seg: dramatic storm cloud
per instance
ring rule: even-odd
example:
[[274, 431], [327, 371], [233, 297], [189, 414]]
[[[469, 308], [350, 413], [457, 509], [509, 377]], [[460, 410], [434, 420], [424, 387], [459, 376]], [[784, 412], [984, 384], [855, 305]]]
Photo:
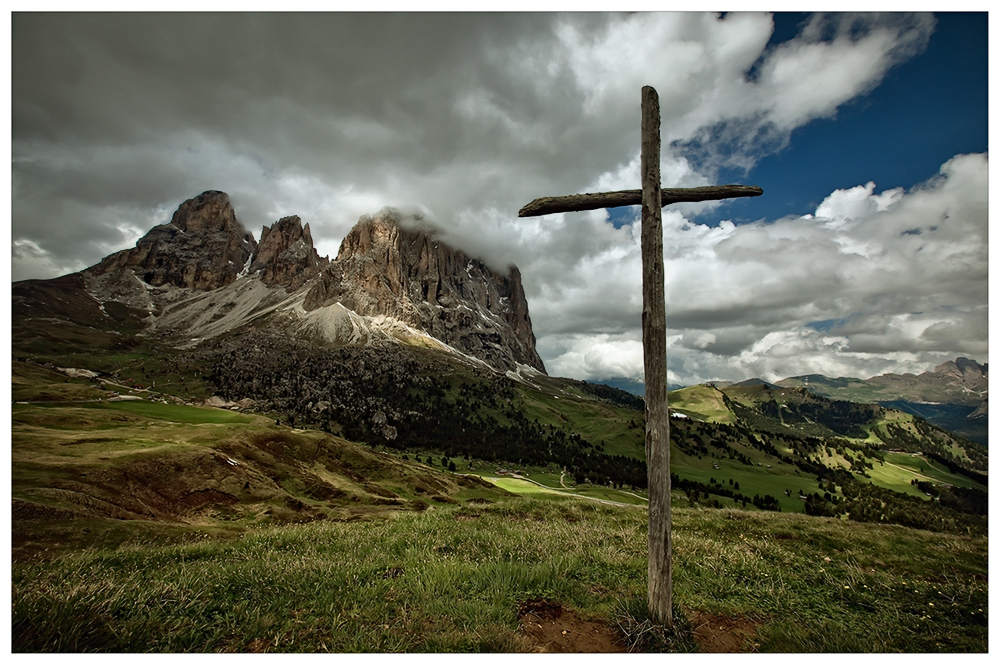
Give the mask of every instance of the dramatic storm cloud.
[[[335, 255], [340, 241], [361, 215], [389, 206], [419, 214], [452, 243], [498, 267], [515, 262], [522, 272], [540, 353], [552, 374], [585, 378], [641, 375], [639, 228], [632, 210], [612, 218], [604, 211], [519, 220], [516, 211], [537, 196], [638, 187], [639, 91], [644, 84], [658, 88], [662, 106], [663, 186], [699, 186], [735, 172], [751, 184], [759, 160], [794, 143], [797, 130], [835, 119], [844, 105], [872, 93], [892, 70], [927, 50], [937, 22], [927, 15], [843, 15], [806, 17], [784, 41], [772, 42], [775, 21], [768, 14], [642, 13], [626, 14], [14, 14], [12, 23], [12, 278], [47, 278], [85, 268], [166, 221], [182, 201], [210, 188], [228, 192], [241, 222], [259, 238], [261, 227], [293, 213], [309, 223], [321, 254]], [[959, 354], [986, 359], [986, 156], [954, 152], [935, 179], [878, 193], [869, 175], [852, 182], [831, 182], [822, 205], [777, 219], [746, 204], [743, 218], [730, 220], [725, 203], [673, 206], [664, 210], [668, 271], [671, 382], [772, 377], [811, 372], [867, 376], [884, 371], [917, 370]]]

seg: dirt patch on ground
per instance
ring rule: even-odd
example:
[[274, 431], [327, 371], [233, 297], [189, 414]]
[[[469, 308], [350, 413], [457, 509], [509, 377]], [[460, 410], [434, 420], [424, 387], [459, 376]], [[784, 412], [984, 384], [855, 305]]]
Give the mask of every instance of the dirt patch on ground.
[[584, 619], [573, 610], [554, 602], [539, 598], [521, 603], [519, 609], [522, 630], [535, 652], [543, 653], [626, 653], [627, 649], [623, 646], [614, 630], [603, 623]]
[[744, 618], [715, 615], [698, 611], [690, 611], [688, 615], [694, 634], [695, 639], [702, 653], [747, 653], [755, 650], [756, 629], [753, 623]]

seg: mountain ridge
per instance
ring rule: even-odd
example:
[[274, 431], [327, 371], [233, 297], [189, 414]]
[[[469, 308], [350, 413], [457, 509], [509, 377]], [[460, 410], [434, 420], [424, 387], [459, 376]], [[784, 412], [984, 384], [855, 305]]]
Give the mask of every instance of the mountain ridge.
[[[773, 389], [792, 388], [804, 388], [817, 395], [837, 400], [877, 404], [918, 416], [935, 425], [983, 445], [988, 444], [988, 363], [980, 364], [973, 359], [959, 357], [939, 364], [932, 369], [918, 374], [902, 374], [888, 373], [865, 379], [853, 377], [829, 377], [819, 374], [801, 375], [771, 382], [756, 377], [737, 382], [716, 380], [698, 384], [717, 388], [767, 386]], [[624, 389], [636, 395], [643, 395], [642, 380], [615, 378], [596, 381], [602, 384]], [[681, 388], [695, 386], [670, 386], [671, 393]]]
[[849, 377], [827, 377], [816, 374], [789, 377], [775, 383], [781, 387], [812, 386], [829, 393], [838, 390], [846, 392], [850, 390], [868, 390], [877, 397], [880, 392], [890, 399], [907, 399], [911, 401], [948, 402], [977, 406], [988, 396], [988, 364], [982, 364], [964, 357], [958, 357], [954, 360], [946, 361], [921, 374], [903, 373], [887, 373], [864, 379]]
[[[432, 347], [482, 362], [502, 373], [546, 372], [537, 351], [519, 271], [512, 264], [505, 275], [492, 271], [485, 263], [432, 237], [432, 231], [402, 228], [400, 215], [388, 207], [375, 216], [364, 216], [345, 238], [335, 261], [317, 254], [310, 227], [297, 216], [287, 216], [262, 229], [260, 243], [239, 223], [227, 194], [211, 189], [182, 203], [168, 223], [155, 226], [130, 249], [122, 250], [77, 273], [57, 278], [59, 286], [74, 302], [73, 312], [60, 313], [87, 327], [111, 322], [105, 307], [114, 302], [135, 310], [145, 335], [157, 337], [181, 348], [267, 320], [294, 335], [305, 335], [323, 344], [413, 344]], [[30, 280], [13, 284], [14, 309], [19, 315], [36, 316], [59, 309], [58, 299], [46, 296], [57, 282], [53, 280]]]
[[988, 366], [962, 356], [955, 360], [941, 363], [931, 370], [916, 374], [907, 373], [901, 374], [887, 373], [864, 380], [851, 377], [830, 378], [820, 375], [806, 375], [784, 379], [777, 382], [778, 386], [789, 388], [803, 387], [818, 395], [836, 399], [883, 404], [923, 418], [936, 425], [984, 445], [988, 444]]

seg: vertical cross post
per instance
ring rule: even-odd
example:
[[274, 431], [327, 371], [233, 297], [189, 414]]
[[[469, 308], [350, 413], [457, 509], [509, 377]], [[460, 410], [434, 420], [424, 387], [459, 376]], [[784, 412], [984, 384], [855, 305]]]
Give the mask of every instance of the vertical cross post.
[[671, 498], [669, 418], [667, 396], [666, 328], [660, 178], [660, 113], [658, 95], [652, 87], [647, 86], [642, 89], [641, 114], [641, 170], [642, 190], [641, 235], [643, 308], [642, 313], [642, 335], [644, 359], [646, 424], [645, 446], [648, 478], [648, 610], [654, 621], [672, 628], [672, 585]]
[[660, 189], [660, 113], [658, 95], [651, 86], [642, 88], [641, 113], [641, 169], [642, 189], [537, 198], [521, 208], [517, 216], [525, 217], [635, 205], [642, 205], [641, 242], [643, 285], [642, 337], [643, 342], [646, 418], [645, 448], [648, 474], [648, 608], [651, 619], [668, 627], [673, 628], [672, 605], [672, 575], [670, 446], [667, 380], [665, 295], [661, 207], [672, 203], [708, 201], [759, 196], [764, 192], [757, 186], [731, 185]]

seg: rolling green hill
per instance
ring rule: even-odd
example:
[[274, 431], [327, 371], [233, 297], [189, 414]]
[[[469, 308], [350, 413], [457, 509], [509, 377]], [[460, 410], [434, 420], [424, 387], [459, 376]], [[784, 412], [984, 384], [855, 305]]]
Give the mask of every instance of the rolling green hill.
[[[537, 651], [566, 631], [586, 630], [596, 651], [772, 651], [985, 651], [987, 647], [987, 523], [977, 511], [984, 486], [926, 454], [891, 452], [877, 434], [860, 439], [806, 435], [809, 428], [858, 426], [915, 446], [941, 435], [907, 414], [858, 410], [859, 423], [846, 423], [842, 406], [823, 411], [823, 400], [775, 394], [783, 418], [769, 421], [767, 392], [687, 391], [688, 401], [719, 422], [672, 417], [676, 636], [658, 634], [644, 615], [645, 547], [643, 489], [614, 475], [642, 463], [643, 416], [634, 403], [578, 382], [542, 377], [528, 385], [451, 364], [430, 352], [393, 372], [370, 365], [369, 411], [386, 417], [337, 421], [367, 443], [353, 442], [310, 422], [311, 409], [269, 410], [258, 401], [244, 411], [187, 405], [181, 395], [151, 390], [166, 384], [199, 392], [219, 379], [203, 356], [101, 358], [91, 366], [119, 369], [96, 377], [74, 376], [36, 362], [14, 361], [12, 370], [12, 629], [14, 651], [318, 652], [323, 651]], [[318, 365], [312, 369], [342, 392], [348, 384]], [[405, 396], [416, 415], [393, 411], [394, 395]], [[291, 356], [306, 370], [297, 375], [308, 380], [310, 355]], [[524, 451], [522, 460], [497, 456], [501, 450]], [[361, 353], [342, 364], [377, 362]], [[436, 445], [403, 446], [406, 436]], [[439, 383], [415, 371], [434, 367]], [[799, 423], [787, 413], [810, 414]]]
[[[271, 430], [341, 442], [358, 441], [405, 465], [411, 460], [446, 470], [490, 474], [520, 470], [529, 475], [556, 474], [577, 493], [628, 503], [644, 495], [646, 476], [644, 457], [644, 413], [633, 396], [583, 382], [540, 376], [521, 383], [480, 368], [455, 363], [433, 350], [402, 348], [374, 349], [319, 349], [253, 334], [234, 336], [211, 347], [170, 357], [125, 356], [111, 378], [72, 378], [36, 363], [14, 362], [14, 398], [39, 404], [16, 405], [15, 442], [42, 440], [50, 435], [39, 428], [43, 412], [50, 414], [48, 422], [71, 428], [80, 414], [106, 409], [153, 417], [142, 409], [176, 409], [178, 414], [193, 412], [191, 407], [150, 403], [146, 400], [183, 401], [179, 396], [153, 391], [144, 384], [202, 391], [211, 385], [232, 404], [241, 399], [247, 415], [217, 410], [225, 418], [245, 418], [242, 447], [258, 448]], [[958, 510], [969, 502], [951, 495], [961, 490], [985, 494], [985, 453], [906, 414], [878, 407], [826, 400], [803, 390], [750, 386], [718, 388], [701, 386], [672, 392], [672, 474], [674, 486], [689, 505], [850, 515], [871, 520], [864, 507], [877, 487], [893, 491], [877, 500], [893, 507], [874, 517], [938, 530], [985, 529], [985, 517]], [[920, 454], [921, 466], [886, 462], [889, 448]], [[409, 490], [387, 489], [398, 505], [417, 498], [413, 481]], [[118, 391], [145, 398], [142, 402], [105, 402]], [[80, 420], [78, 436], [86, 440], [97, 421], [90, 417]], [[58, 400], [103, 399], [99, 402], [74, 406]], [[133, 431], [134, 440], [141, 448], [149, 438]], [[916, 483], [930, 483], [940, 488], [931, 492]], [[257, 356], [246, 349], [267, 349]], [[94, 364], [106, 368], [109, 357]], [[238, 504], [250, 501], [236, 493]], [[287, 454], [300, 447], [284, 446]]]
[[[985, 515], [988, 464], [985, 449], [906, 413], [878, 406], [825, 399], [802, 388], [783, 388], [759, 384], [727, 387], [699, 386], [676, 391], [670, 395], [671, 408], [692, 418], [704, 418], [715, 423], [733, 423], [737, 431], [752, 432], [746, 439], [764, 460], [749, 458], [751, 464], [764, 464], [776, 486], [780, 478], [786, 484], [778, 501], [782, 510], [790, 510], [788, 498], [796, 498], [813, 514], [848, 514], [853, 519], [874, 519], [871, 507], [875, 501], [882, 507], [876, 519], [922, 523], [914, 514], [920, 500]], [[792, 485], [787, 479], [803, 480], [803, 471], [822, 491], [818, 492]], [[713, 471], [723, 472], [731, 462], [713, 461]], [[682, 477], [684, 462], [678, 461], [675, 467]], [[788, 472], [788, 464], [794, 465], [794, 476]], [[746, 487], [746, 479], [734, 479]]]
[[134, 537], [164, 535], [194, 525], [233, 533], [262, 525], [330, 519], [353, 519], [390, 510], [419, 511], [432, 506], [474, 498], [498, 499], [504, 492], [476, 478], [452, 474], [365, 447], [322, 432], [279, 426], [270, 418], [218, 409], [146, 401], [111, 401], [97, 398], [98, 390], [71, 380], [59, 384], [59, 373], [17, 364], [15, 372], [22, 384], [14, 393], [38, 395], [23, 384], [27, 375], [46, 382], [45, 400], [14, 403], [12, 411], [12, 454], [13, 546], [16, 559], [47, 549], [97, 544], [108, 545]]

